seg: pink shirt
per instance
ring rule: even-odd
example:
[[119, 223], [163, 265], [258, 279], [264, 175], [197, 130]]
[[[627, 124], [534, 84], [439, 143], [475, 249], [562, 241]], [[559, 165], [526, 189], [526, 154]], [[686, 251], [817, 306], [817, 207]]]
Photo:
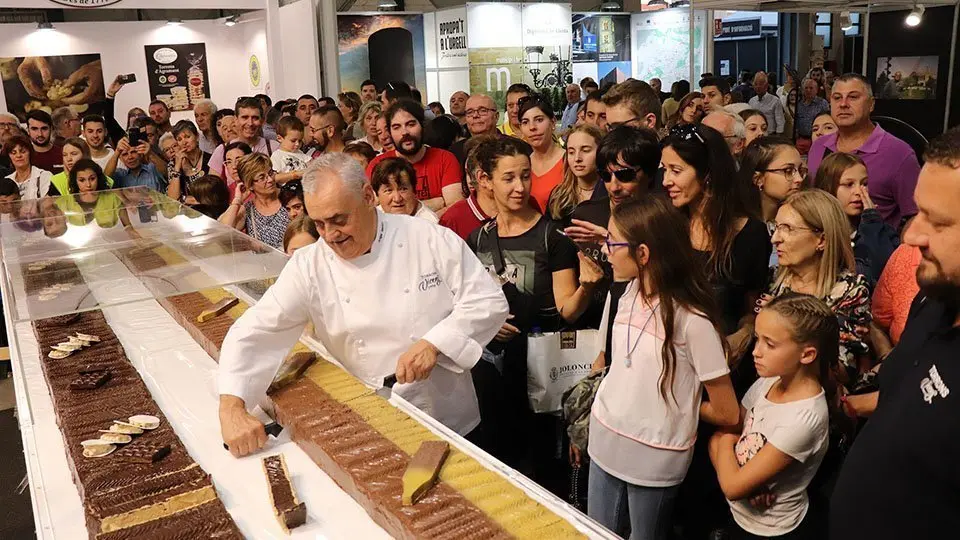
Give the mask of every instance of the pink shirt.
[[[215, 174], [222, 178], [225, 178], [224, 153], [225, 145], [221, 144], [216, 148], [208, 162], [208, 167], [211, 174]], [[279, 148], [279, 143], [275, 142], [271, 143], [261, 136], [252, 148], [254, 153], [261, 153], [270, 158], [272, 151]], [[236, 139], [232, 142], [240, 141], [242, 139]]]

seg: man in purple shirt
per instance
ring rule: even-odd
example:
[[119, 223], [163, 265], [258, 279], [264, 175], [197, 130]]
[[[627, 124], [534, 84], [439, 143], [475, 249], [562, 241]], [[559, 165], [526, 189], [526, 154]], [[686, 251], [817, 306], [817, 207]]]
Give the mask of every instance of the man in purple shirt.
[[869, 181], [869, 193], [884, 221], [892, 227], [899, 230], [904, 220], [918, 213], [913, 197], [920, 169], [916, 155], [909, 145], [872, 123], [870, 116], [875, 102], [870, 83], [859, 74], [845, 74], [836, 80], [830, 95], [831, 114], [838, 127], [838, 132], [820, 137], [811, 147], [808, 163], [811, 177], [815, 177], [817, 169], [825, 156], [835, 152], [845, 152], [860, 156], [866, 164]]

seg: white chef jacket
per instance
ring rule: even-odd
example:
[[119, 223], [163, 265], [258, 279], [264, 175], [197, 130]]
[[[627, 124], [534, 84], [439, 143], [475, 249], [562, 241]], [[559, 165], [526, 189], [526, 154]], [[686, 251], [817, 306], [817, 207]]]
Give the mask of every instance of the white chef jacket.
[[421, 338], [431, 342], [441, 353], [429, 379], [411, 384], [397, 384], [394, 391], [451, 429], [466, 435], [480, 423], [479, 408], [469, 369], [479, 360], [484, 345], [491, 341], [506, 320], [509, 308], [501, 290], [464, 242], [450, 230], [416, 218], [378, 212], [377, 234], [370, 252], [353, 260], [341, 259], [321, 240], [296, 252], [285, 267], [274, 286], [232, 326], [221, 348], [218, 379], [220, 393], [239, 396], [250, 409], [262, 398], [282, 362], [309, 322], [314, 322], [316, 339], [354, 376], [376, 386], [395, 371], [398, 358]]

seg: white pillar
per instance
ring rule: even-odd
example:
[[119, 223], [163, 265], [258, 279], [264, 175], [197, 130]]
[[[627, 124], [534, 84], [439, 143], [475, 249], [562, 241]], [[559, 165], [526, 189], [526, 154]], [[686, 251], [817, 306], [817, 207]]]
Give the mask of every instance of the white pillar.
[[266, 0], [265, 4], [268, 67], [272, 85], [272, 92], [274, 97], [282, 98], [286, 96], [284, 65], [282, 56], [281, 34], [282, 30], [280, 22], [279, 5], [279, 0]]
[[[322, 71], [321, 77], [323, 84], [323, 91], [324, 95], [335, 97], [340, 91], [338, 40], [337, 17], [337, 5], [335, 0], [315, 0], [317, 7], [319, 42]], [[351, 89], [358, 92], [360, 89]]]

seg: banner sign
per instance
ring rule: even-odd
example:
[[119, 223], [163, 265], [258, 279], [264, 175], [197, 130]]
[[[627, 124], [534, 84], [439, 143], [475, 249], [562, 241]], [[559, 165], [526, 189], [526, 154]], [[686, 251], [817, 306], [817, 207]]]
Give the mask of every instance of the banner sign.
[[436, 11], [436, 27], [438, 68], [463, 68], [468, 67], [466, 8], [456, 8], [455, 9]]
[[761, 18], [732, 21], [724, 21], [721, 25], [721, 33], [715, 37], [721, 39], [731, 39], [754, 38], [761, 36]]
[[209, 80], [205, 50], [205, 44], [200, 43], [192, 44], [166, 45], [145, 45], [147, 69], [151, 100], [160, 100], [167, 104], [168, 108], [173, 111], [190, 111], [199, 101], [210, 97]]

